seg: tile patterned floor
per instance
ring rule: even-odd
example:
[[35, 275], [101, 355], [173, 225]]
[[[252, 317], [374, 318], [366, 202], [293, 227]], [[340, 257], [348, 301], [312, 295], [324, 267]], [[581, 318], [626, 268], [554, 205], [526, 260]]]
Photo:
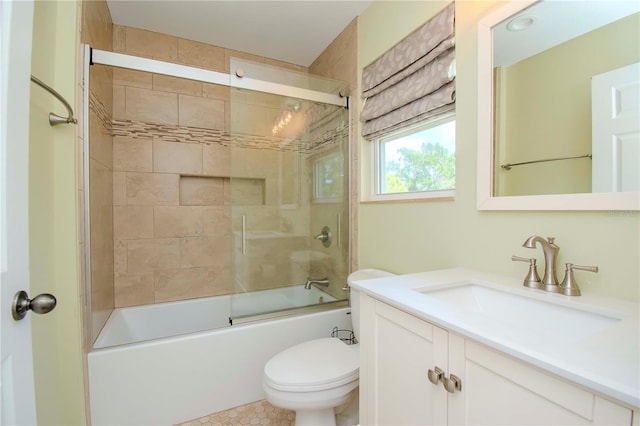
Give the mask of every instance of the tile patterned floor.
[[274, 407], [264, 400], [216, 413], [197, 419], [195, 419], [175, 426], [243, 426], [248, 425], [271, 426], [294, 426], [295, 412]]

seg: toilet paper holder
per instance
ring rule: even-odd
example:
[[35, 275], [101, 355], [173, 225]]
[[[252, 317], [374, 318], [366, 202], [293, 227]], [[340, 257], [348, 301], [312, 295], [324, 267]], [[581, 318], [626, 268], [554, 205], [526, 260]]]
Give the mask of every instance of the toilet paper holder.
[[332, 338], [337, 338], [349, 345], [355, 344], [356, 342], [355, 336], [353, 331], [351, 330], [339, 329], [337, 326], [333, 328], [331, 335]]

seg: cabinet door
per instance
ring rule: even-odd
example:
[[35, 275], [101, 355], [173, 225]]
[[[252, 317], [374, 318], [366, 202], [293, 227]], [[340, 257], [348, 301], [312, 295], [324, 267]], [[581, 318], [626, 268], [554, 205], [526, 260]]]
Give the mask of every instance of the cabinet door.
[[447, 395], [441, 384], [433, 385], [427, 377], [428, 370], [439, 366], [443, 371], [447, 371], [447, 332], [410, 315], [365, 296], [361, 300], [362, 317], [361, 326], [361, 403], [361, 424], [390, 425], [410, 425], [447, 424], [446, 413]]
[[[463, 388], [461, 392], [452, 395], [449, 400], [449, 424], [497, 425], [560, 425], [588, 425], [592, 424], [611, 425], [631, 425], [631, 411], [598, 396], [576, 385], [482, 345], [465, 339], [463, 349], [450, 347], [452, 370], [463, 375]], [[455, 341], [452, 335], [449, 340]]]

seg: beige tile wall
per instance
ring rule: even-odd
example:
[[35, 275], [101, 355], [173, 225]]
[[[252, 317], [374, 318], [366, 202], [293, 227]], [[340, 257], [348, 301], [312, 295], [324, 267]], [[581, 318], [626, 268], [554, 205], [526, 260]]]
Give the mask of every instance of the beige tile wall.
[[[303, 284], [308, 276], [309, 267], [308, 260], [302, 266], [307, 273], [296, 276], [296, 268], [295, 259], [292, 259], [292, 254], [303, 251], [308, 251], [309, 241], [308, 235], [283, 233], [277, 236], [266, 237], [258, 232], [248, 232], [246, 239], [246, 255], [242, 256], [238, 255], [235, 259], [236, 279], [244, 291], [251, 291], [275, 288], [291, 284]], [[236, 235], [236, 254], [239, 254], [240, 246], [239, 235]], [[296, 277], [298, 282], [292, 282]]]
[[243, 52], [154, 32], [118, 25], [113, 25], [113, 51], [132, 54], [138, 56], [162, 60], [216, 71], [229, 72], [230, 57], [233, 57], [250, 60], [254, 62], [262, 63], [296, 71], [305, 72], [309, 70], [305, 67]]
[[[230, 191], [231, 179], [222, 174], [230, 170], [227, 163], [218, 171], [212, 154], [224, 153], [223, 158], [230, 159], [228, 151], [218, 147], [205, 155], [206, 145], [180, 142], [168, 142], [116, 136], [113, 143], [114, 179], [113, 213], [115, 258], [115, 290], [116, 306], [128, 306], [232, 293], [236, 284], [246, 291], [283, 286], [290, 282], [290, 253], [308, 248], [308, 207], [300, 200], [300, 206], [286, 211], [288, 218], [281, 215], [276, 173], [279, 163], [260, 150], [244, 149], [241, 156], [248, 160], [238, 173], [243, 174], [248, 164], [252, 166], [254, 178], [233, 178], [234, 191]], [[235, 265], [232, 256], [232, 232], [231, 205], [236, 207], [236, 216], [246, 215], [248, 232], [257, 238], [248, 237], [247, 256], [239, 256]], [[283, 233], [276, 238], [264, 238], [266, 231]], [[203, 174], [205, 161], [209, 163], [208, 172]], [[261, 163], [256, 156], [263, 157], [269, 164]], [[233, 264], [238, 276], [231, 277]], [[239, 232], [239, 223], [232, 228]], [[238, 251], [242, 242], [236, 241]]]
[[[308, 232], [308, 210], [290, 209], [285, 220], [279, 214], [282, 186], [278, 183], [281, 152], [262, 149], [230, 148], [221, 143], [203, 143], [179, 138], [181, 130], [206, 129], [237, 132], [264, 137], [269, 133], [276, 116], [282, 112], [280, 103], [265, 95], [240, 93], [234, 101], [234, 116], [244, 116], [237, 122], [232, 122], [230, 88], [165, 76], [113, 68], [113, 118], [122, 122], [149, 123], [171, 126], [178, 130], [171, 135], [159, 134], [145, 138], [134, 132], [113, 138], [113, 196], [115, 295], [115, 306], [129, 306], [232, 293], [238, 281], [247, 290], [284, 285], [288, 284], [289, 252], [307, 247], [309, 238], [299, 236]], [[299, 71], [307, 71], [300, 67], [192, 41], [127, 27], [114, 26], [114, 50], [121, 52], [220, 71], [228, 71], [230, 57], [235, 56]], [[232, 229], [239, 230], [239, 223], [231, 223], [231, 204], [239, 207], [248, 219], [247, 231], [287, 231], [295, 236], [273, 239], [258, 238], [250, 243], [250, 255], [240, 259], [233, 268]], [[229, 191], [233, 175], [234, 192]], [[232, 278], [232, 269], [239, 274]], [[291, 173], [291, 178], [301, 178]]]
[[113, 146], [114, 168], [114, 209], [115, 285], [116, 306], [128, 306], [224, 294], [232, 291], [230, 271], [231, 231], [230, 206], [223, 190], [229, 179], [202, 175], [204, 156], [201, 144], [139, 139], [115, 136]]
[[[341, 239], [344, 243], [341, 248], [334, 244], [327, 248], [317, 245], [313, 249], [326, 254], [329, 263], [318, 263], [312, 272], [319, 275], [328, 274], [331, 283], [330, 292], [337, 297], [344, 297], [344, 293], [341, 289], [345, 283], [345, 279], [350, 270], [358, 270], [357, 255], [357, 211], [359, 196], [358, 148], [357, 129], [356, 124], [358, 120], [357, 102], [350, 102], [349, 109], [351, 124], [349, 146], [344, 150], [345, 158], [351, 158], [349, 170], [349, 179], [345, 179], [344, 194], [349, 194], [349, 186], [351, 197], [345, 196], [343, 203], [333, 203], [313, 204], [311, 208], [311, 232], [318, 233], [324, 225], [328, 225], [334, 232], [334, 240], [337, 229], [337, 214], [341, 216]], [[357, 96], [357, 17], [341, 33], [309, 67], [309, 73], [347, 82], [350, 87], [350, 93], [352, 97]]]
[[[109, 66], [93, 65], [90, 73], [89, 86], [94, 106], [89, 113], [89, 171], [83, 170], [83, 163], [79, 164], [83, 176], [88, 173], [90, 181], [90, 189], [89, 212], [91, 224], [90, 246], [91, 260], [91, 287], [90, 291], [91, 297], [90, 319], [84, 321], [88, 345], [93, 342], [114, 307], [113, 236], [113, 218], [112, 214], [113, 198], [113, 167], [112, 146], [113, 140], [109, 123], [111, 118], [110, 113], [113, 107], [112, 98], [113, 74]], [[82, 21], [81, 42], [99, 49], [112, 50], [112, 23], [109, 11], [105, 1], [84, 1], [82, 5]], [[80, 205], [84, 205], [84, 191], [81, 195]]]

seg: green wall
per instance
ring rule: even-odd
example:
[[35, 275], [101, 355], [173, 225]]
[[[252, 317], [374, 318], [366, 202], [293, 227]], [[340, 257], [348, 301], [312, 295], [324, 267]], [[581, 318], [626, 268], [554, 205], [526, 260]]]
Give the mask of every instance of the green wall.
[[[456, 152], [457, 184], [455, 201], [399, 203], [361, 203], [359, 210], [358, 251], [360, 268], [377, 267], [397, 273], [409, 273], [451, 267], [467, 267], [513, 277], [525, 277], [527, 265], [509, 260], [511, 255], [536, 256], [542, 264], [542, 253], [520, 246], [529, 235], [554, 236], [561, 249], [558, 258], [558, 265], [569, 262], [581, 265], [596, 265], [601, 268], [598, 274], [577, 272], [576, 278], [584, 291], [636, 300], [640, 300], [640, 216], [638, 212], [583, 211], [579, 212], [496, 212], [476, 210], [477, 78], [477, 21], [503, 2], [456, 1], [457, 106], [457, 143]], [[446, 2], [430, 2], [376, 1], [359, 17], [358, 33], [359, 71], [416, 28], [444, 6]], [[370, 152], [369, 142], [360, 139], [361, 157], [361, 188], [363, 195], [369, 190]]]
[[[58, 301], [56, 308], [48, 315], [32, 315], [32, 332], [37, 418], [39, 425], [86, 425], [84, 390], [82, 338], [80, 313], [81, 301], [80, 296], [77, 201], [78, 197], [78, 184], [76, 172], [77, 125], [49, 126], [48, 115], [50, 111], [66, 116], [65, 108], [52, 96], [32, 83], [30, 98], [29, 197], [30, 209], [29, 226], [31, 294], [53, 293]], [[76, 118], [83, 113], [76, 108], [76, 48], [78, 44], [78, 20], [80, 3], [68, 1], [35, 1], [34, 11], [32, 62], [32, 74], [53, 87], [67, 99], [73, 107]]]

